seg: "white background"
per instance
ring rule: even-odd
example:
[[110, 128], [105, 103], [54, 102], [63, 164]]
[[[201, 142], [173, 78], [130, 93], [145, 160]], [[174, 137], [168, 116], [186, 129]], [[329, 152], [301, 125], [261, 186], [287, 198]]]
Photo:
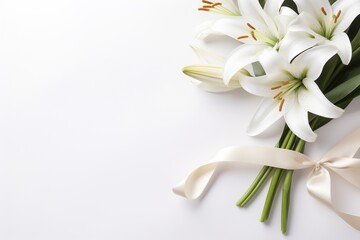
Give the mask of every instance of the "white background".
[[[200, 1], [186, 1], [64, 0], [60, 1], [38, 0], [10, 0], [0, 2], [0, 240], [115, 239], [145, 239], [172, 240], [195, 239], [204, 240], [227, 239], [358, 239], [360, 234], [344, 222], [335, 214], [308, 195], [305, 182], [308, 171], [297, 172], [294, 178], [288, 235], [284, 238], [280, 231], [280, 198], [278, 198], [269, 222], [265, 224], [259, 222], [262, 206], [266, 193], [266, 187], [247, 209], [238, 209], [234, 204], [254, 178], [258, 169], [229, 169], [218, 176], [212, 188], [201, 201], [190, 202], [172, 194], [171, 188], [194, 167], [209, 160], [218, 150], [229, 145], [248, 144], [273, 146], [280, 133], [280, 124], [257, 139], [246, 136], [245, 128], [260, 100], [241, 91], [224, 94], [210, 94], [197, 89], [181, 71], [182, 66], [198, 62], [189, 47], [196, 25], [209, 17], [195, 10], [201, 5]], [[344, 136], [360, 126], [360, 101], [355, 101], [341, 119], [335, 120], [319, 131], [318, 142], [307, 146], [306, 152], [315, 159], [320, 158], [325, 151]], [[336, 195], [340, 201], [356, 199], [353, 194]]]

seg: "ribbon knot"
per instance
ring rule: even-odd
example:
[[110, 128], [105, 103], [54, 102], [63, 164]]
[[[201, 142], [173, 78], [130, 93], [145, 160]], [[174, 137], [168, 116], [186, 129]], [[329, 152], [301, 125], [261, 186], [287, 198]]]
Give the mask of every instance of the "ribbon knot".
[[319, 171], [322, 166], [321, 162], [316, 162], [315, 165], [314, 170], [315, 172]]
[[354, 157], [360, 147], [360, 128], [358, 130], [346, 137], [326, 153], [320, 161], [316, 162], [303, 154], [285, 149], [254, 146], [227, 147], [223, 149], [209, 162], [196, 168], [179, 184], [173, 188], [174, 193], [191, 200], [199, 198], [205, 191], [215, 171], [228, 162], [264, 166], [262, 165], [291, 170], [296, 170], [309, 168], [313, 168], [307, 180], [307, 188], [309, 193], [314, 197], [326, 205], [352, 226], [360, 231], [360, 216], [352, 215], [338, 210], [332, 202], [331, 183], [332, 179], [329, 170], [337, 174], [351, 184], [360, 189], [360, 159]]

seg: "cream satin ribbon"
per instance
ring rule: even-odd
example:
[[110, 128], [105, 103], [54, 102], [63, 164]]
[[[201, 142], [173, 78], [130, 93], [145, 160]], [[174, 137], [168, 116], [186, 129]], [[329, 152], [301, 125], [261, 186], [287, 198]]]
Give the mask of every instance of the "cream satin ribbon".
[[308, 168], [313, 168], [308, 178], [307, 184], [307, 188], [310, 194], [325, 204], [353, 227], [360, 230], [360, 216], [353, 215], [337, 210], [333, 203], [331, 193], [331, 177], [328, 170], [333, 171], [355, 187], [360, 189], [360, 159], [354, 157], [360, 146], [360, 129], [346, 137], [324, 155], [320, 161], [316, 162], [305, 155], [300, 153], [284, 149], [263, 147], [230, 147], [222, 149], [209, 163], [200, 166], [196, 168], [179, 184], [173, 188], [173, 192], [188, 199], [193, 200], [198, 198], [203, 194], [216, 170], [228, 163], [242, 163], [261, 166], [265, 165], [273, 167], [291, 170], [296, 170]]

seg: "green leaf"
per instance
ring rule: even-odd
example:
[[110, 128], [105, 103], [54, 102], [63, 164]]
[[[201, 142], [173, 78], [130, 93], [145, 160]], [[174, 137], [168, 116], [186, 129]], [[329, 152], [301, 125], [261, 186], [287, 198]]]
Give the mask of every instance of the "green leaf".
[[263, 68], [260, 63], [261, 62], [256, 62], [252, 64], [252, 65], [254, 72], [255, 76], [262, 76], [266, 74]]
[[347, 33], [350, 39], [353, 40], [355, 36], [355, 35], [359, 33], [360, 20], [360, 16], [357, 16], [350, 26], [348, 31]]
[[297, 12], [298, 12], [297, 7], [293, 0], [285, 0], [283, 4], [283, 6], [286, 6], [292, 9]]
[[358, 30], [358, 31], [354, 37], [351, 43], [352, 45], [352, 47], [353, 51], [360, 47], [360, 30]]
[[332, 79], [332, 76], [336, 68], [341, 62], [340, 57], [337, 55], [335, 55], [326, 63], [324, 67], [321, 75], [318, 79], [317, 82], [321, 90], [323, 91], [332, 83], [328, 82]]
[[264, 0], [259, 0], [260, 3], [263, 8], [264, 6], [266, 1]]
[[360, 86], [360, 67], [358, 67], [350, 71], [346, 76], [346, 81], [337, 86], [327, 93], [325, 94], [326, 96], [331, 102], [336, 103], [346, 98]]

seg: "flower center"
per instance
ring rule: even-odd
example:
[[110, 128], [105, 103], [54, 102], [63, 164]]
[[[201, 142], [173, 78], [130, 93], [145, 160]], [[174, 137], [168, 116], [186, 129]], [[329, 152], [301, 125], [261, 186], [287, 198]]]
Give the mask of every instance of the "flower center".
[[222, 3], [220, 2], [213, 2], [205, 0], [201, 0], [203, 1], [201, 2], [205, 4], [200, 8], [197, 9], [200, 11], [213, 12], [219, 14], [233, 16], [239, 16], [240, 14], [231, 10], [228, 8], [224, 7]]
[[261, 41], [265, 43], [266, 43], [272, 47], [276, 46], [276, 45], [279, 41], [278, 39], [274, 39], [274, 37], [270, 37], [257, 30], [252, 24], [248, 23], [246, 23], [249, 29], [249, 34], [247, 35], [242, 35], [236, 38], [239, 40], [249, 38], [251, 37], [252, 38], [256, 41], [260, 40]]
[[273, 99], [276, 100], [280, 101], [279, 108], [279, 112], [281, 112], [282, 111], [286, 96], [296, 93], [296, 92], [299, 88], [303, 86], [303, 82], [301, 81], [305, 78], [306, 74], [306, 71], [304, 71], [303, 75], [299, 78], [294, 77], [293, 75], [287, 72], [286, 73], [289, 77], [289, 79], [281, 82], [277, 85], [273, 87], [271, 87], [271, 90], [275, 92], [274, 93]]
[[330, 40], [331, 39], [335, 28], [337, 23], [339, 22], [339, 19], [341, 16], [342, 11], [340, 9], [336, 14], [332, 15], [330, 19], [328, 18], [328, 14], [323, 6], [322, 8], [320, 9], [325, 18], [322, 24], [322, 32], [318, 34], [324, 35], [323, 36], [326, 38]]

